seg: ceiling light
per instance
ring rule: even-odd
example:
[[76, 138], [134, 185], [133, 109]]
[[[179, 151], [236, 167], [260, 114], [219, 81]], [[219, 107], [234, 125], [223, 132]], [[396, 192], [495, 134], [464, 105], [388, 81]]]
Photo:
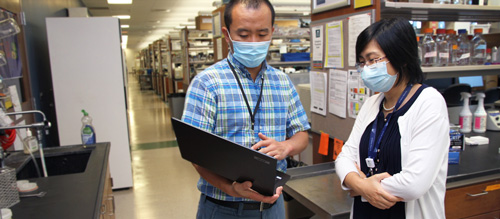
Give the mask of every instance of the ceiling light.
[[108, 4], [132, 4], [132, 0], [107, 0]]
[[112, 17], [115, 17], [121, 19], [130, 19], [130, 15], [115, 15]]
[[120, 25], [122, 29], [123, 28], [129, 28], [131, 26], [127, 25]]
[[167, 14], [168, 13], [172, 11], [169, 9], [166, 10]]

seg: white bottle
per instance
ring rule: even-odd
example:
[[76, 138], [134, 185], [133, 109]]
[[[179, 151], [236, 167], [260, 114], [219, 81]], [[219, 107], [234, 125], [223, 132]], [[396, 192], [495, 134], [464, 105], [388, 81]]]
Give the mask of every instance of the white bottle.
[[463, 107], [459, 115], [460, 132], [465, 133], [469, 133], [471, 132], [472, 124], [472, 114], [469, 107], [469, 99], [471, 96], [471, 94], [467, 92], [461, 92], [461, 100], [465, 101], [464, 102]]
[[474, 113], [474, 122], [473, 131], [477, 133], [484, 133], [486, 130], [486, 120], [487, 114], [484, 108], [484, 102], [485, 94], [483, 93], [477, 93], [476, 96], [476, 100], [478, 100], [478, 105], [476, 110]]
[[37, 151], [39, 148], [38, 142], [36, 137], [32, 136], [31, 130], [29, 129], [27, 129], [27, 137], [23, 139], [24, 148], [24, 152], [25, 154], [29, 154]]
[[498, 48], [495, 46], [492, 47], [491, 59], [491, 63], [496, 64], [500, 62], [500, 60], [498, 60]]

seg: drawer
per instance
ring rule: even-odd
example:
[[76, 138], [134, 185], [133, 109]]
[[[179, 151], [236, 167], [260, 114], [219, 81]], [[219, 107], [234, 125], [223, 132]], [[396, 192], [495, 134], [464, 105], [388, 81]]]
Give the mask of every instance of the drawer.
[[483, 214], [500, 210], [500, 189], [492, 191], [485, 192], [486, 187], [493, 185], [500, 184], [500, 180], [495, 180], [486, 182], [458, 188], [447, 190], [445, 198], [445, 206], [446, 218], [465, 218], [473, 216], [477, 216]]
[[494, 211], [496, 212], [492, 212], [480, 215], [467, 218], [468, 219], [500, 219], [500, 211]]

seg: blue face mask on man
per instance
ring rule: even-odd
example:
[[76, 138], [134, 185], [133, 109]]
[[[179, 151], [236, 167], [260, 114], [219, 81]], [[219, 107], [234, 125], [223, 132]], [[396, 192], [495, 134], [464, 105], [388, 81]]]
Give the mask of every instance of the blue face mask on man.
[[386, 92], [390, 90], [393, 86], [397, 78], [397, 75], [392, 75], [388, 74], [387, 69], [387, 62], [378, 62], [369, 66], [365, 65], [361, 73], [361, 77], [364, 83], [367, 87], [373, 91], [378, 92]]
[[233, 46], [233, 56], [242, 64], [247, 67], [252, 68], [259, 66], [266, 58], [269, 47], [271, 41], [256, 42], [252, 42], [232, 41], [230, 34], [228, 34]]

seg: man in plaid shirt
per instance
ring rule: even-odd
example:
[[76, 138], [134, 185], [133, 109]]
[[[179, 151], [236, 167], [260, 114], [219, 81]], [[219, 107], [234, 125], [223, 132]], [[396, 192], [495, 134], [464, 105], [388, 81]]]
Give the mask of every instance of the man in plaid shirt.
[[[226, 58], [204, 70], [193, 79], [187, 91], [185, 107], [182, 119], [185, 122], [222, 137], [278, 159], [278, 170], [285, 172], [287, 164], [285, 158], [300, 153], [308, 146], [308, 135], [306, 131], [310, 128], [307, 117], [294, 86], [286, 74], [270, 66], [265, 60], [274, 29], [274, 9], [268, 0], [232, 0], [226, 5], [224, 19], [226, 27], [221, 27], [231, 51]], [[243, 183], [233, 182], [197, 165], [192, 164], [201, 176], [198, 185], [201, 195], [198, 210], [197, 218], [239, 218], [244, 217], [267, 218], [286, 218], [281, 187], [277, 188], [274, 196], [264, 196], [251, 189], [252, 183], [248, 181]]]

